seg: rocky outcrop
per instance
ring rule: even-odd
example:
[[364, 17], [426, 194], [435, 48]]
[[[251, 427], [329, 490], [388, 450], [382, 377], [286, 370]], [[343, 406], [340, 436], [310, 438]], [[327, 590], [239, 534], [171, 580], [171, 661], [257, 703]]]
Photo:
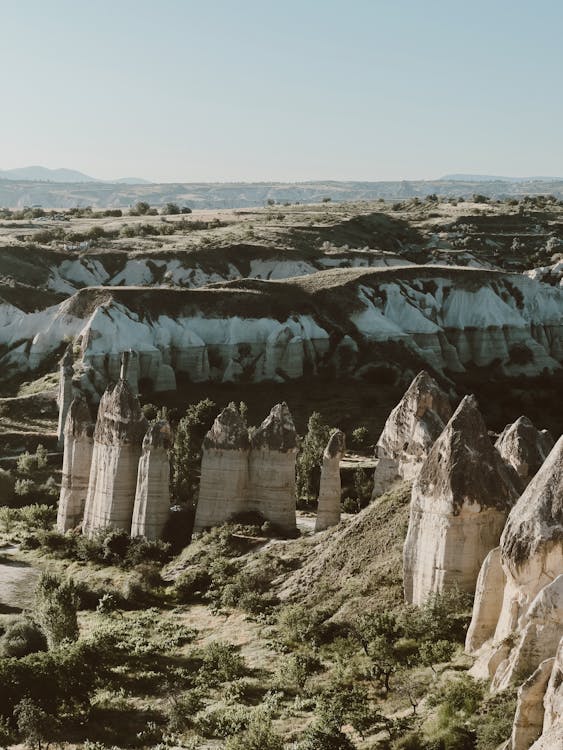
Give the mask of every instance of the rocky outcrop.
[[323, 455], [323, 460], [321, 470], [317, 515], [315, 526], [315, 531], [320, 531], [338, 524], [340, 520], [341, 496], [341, 486], [340, 463], [345, 451], [345, 436], [342, 431], [337, 430], [332, 433]]
[[141, 457], [138, 466], [137, 482], [131, 527], [131, 536], [141, 536], [152, 541], [161, 538], [170, 510], [170, 462], [168, 453], [173, 443], [172, 435], [169, 423], [165, 420], [158, 420], [150, 424], [143, 441]]
[[199, 531], [225, 522], [235, 515], [248, 509], [248, 486], [250, 445], [247, 426], [243, 418], [234, 404], [230, 404], [218, 416], [206, 436], [203, 444], [200, 487], [194, 526], [194, 531]]
[[93, 438], [94, 426], [87, 403], [84, 397], [80, 395], [74, 398], [68, 411], [64, 432], [64, 449], [61, 488], [57, 517], [57, 529], [63, 533], [78, 526], [82, 521], [83, 514], [87, 496], [93, 449]]
[[543, 733], [547, 735], [559, 728], [560, 736], [563, 735], [563, 636], [559, 643], [543, 702], [544, 706], [543, 729]]
[[404, 585], [406, 602], [420, 605], [431, 592], [441, 591], [451, 586], [457, 586], [463, 591], [474, 592], [481, 565], [491, 549], [498, 545], [508, 512], [517, 499], [521, 489], [519, 479], [512, 468], [508, 467], [492, 444], [474, 398], [470, 396], [464, 398], [442, 433], [432, 447], [413, 485], [409, 524], [404, 550]]
[[73, 397], [73, 359], [72, 346], [69, 344], [59, 364], [59, 386], [57, 400], [59, 411], [59, 416], [57, 432], [58, 440], [58, 445], [62, 448], [64, 444], [64, 434], [67, 416]]
[[497, 440], [495, 446], [506, 462], [513, 466], [524, 483], [527, 484], [537, 472], [553, 447], [554, 440], [548, 431], [539, 431], [527, 417], [523, 416], [511, 424], [507, 425]]
[[119, 380], [117, 384], [107, 389], [100, 402], [94, 435], [94, 445], [88, 491], [84, 515], [83, 530], [85, 534], [92, 535], [96, 529], [108, 527], [130, 531], [137, 483], [138, 464], [141, 452], [141, 444], [147, 428], [147, 422], [143, 414], [138, 400], [124, 380]]
[[432, 446], [445, 427], [452, 414], [451, 404], [447, 395], [427, 372], [422, 371], [414, 379], [401, 400], [389, 415], [376, 447], [376, 453], [379, 460], [374, 475], [374, 496], [378, 496], [388, 489], [390, 483], [396, 478], [412, 479], [418, 473]]
[[518, 689], [518, 697], [511, 738], [507, 750], [528, 750], [532, 744], [542, 733], [544, 718], [543, 698], [552, 670], [554, 658], [543, 660], [538, 667], [532, 674]]
[[466, 636], [466, 651], [473, 654], [494, 634], [501, 609], [505, 582], [505, 575], [501, 563], [500, 547], [496, 547], [487, 554], [480, 570], [476, 586], [472, 620]]
[[[477, 660], [472, 670], [474, 675], [492, 678], [492, 690], [500, 690], [532, 674], [544, 660], [554, 655], [563, 631], [563, 436], [557, 443], [510, 513], [500, 542], [500, 560], [506, 580], [503, 594], [502, 603], [493, 636], [477, 651]], [[483, 613], [476, 600], [470, 630], [480, 630]]]
[[297, 450], [297, 433], [287, 404], [283, 403], [275, 405], [268, 416], [252, 436], [249, 466], [249, 477], [248, 498], [249, 508], [262, 514], [265, 518], [285, 531], [294, 531], [296, 524], [295, 466]]

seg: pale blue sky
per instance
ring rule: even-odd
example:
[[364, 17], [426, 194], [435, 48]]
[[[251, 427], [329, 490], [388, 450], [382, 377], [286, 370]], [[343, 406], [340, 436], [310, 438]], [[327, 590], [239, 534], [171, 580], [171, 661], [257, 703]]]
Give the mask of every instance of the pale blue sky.
[[158, 0], [1, 0], [0, 69], [2, 73], [0, 119], [0, 169], [34, 164], [77, 169], [102, 178], [139, 176], [155, 180], [210, 181], [214, 180], [399, 179], [435, 178], [449, 172], [563, 176], [563, 1], [551, 0]]

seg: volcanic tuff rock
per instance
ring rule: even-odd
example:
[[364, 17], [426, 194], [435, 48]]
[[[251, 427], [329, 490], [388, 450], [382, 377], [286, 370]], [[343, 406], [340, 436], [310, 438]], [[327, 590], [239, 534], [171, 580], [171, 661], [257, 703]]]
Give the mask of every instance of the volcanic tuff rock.
[[147, 428], [147, 422], [142, 412], [138, 399], [131, 392], [126, 382], [121, 379], [116, 385], [107, 389], [100, 402], [94, 435], [94, 448], [83, 525], [83, 532], [90, 535], [98, 528], [110, 526], [130, 532], [137, 481], [138, 464], [141, 452], [141, 444]]
[[296, 520], [295, 468], [297, 449], [297, 433], [287, 404], [283, 403], [275, 405], [268, 416], [252, 436], [249, 469], [249, 482], [248, 493], [250, 509], [260, 512], [266, 519], [287, 531], [295, 530]]
[[442, 433], [432, 447], [413, 485], [409, 526], [404, 548], [404, 585], [406, 602], [421, 604], [429, 594], [457, 584], [462, 591], [473, 592], [483, 560], [498, 543], [508, 512], [518, 497], [521, 489], [520, 482], [514, 470], [506, 465], [491, 442], [474, 397], [470, 396], [464, 398]]
[[141, 457], [138, 466], [137, 482], [131, 528], [131, 536], [141, 536], [153, 540], [161, 538], [170, 510], [170, 495], [169, 491], [170, 471], [170, 464], [168, 452], [172, 446], [173, 441], [169, 423], [165, 420], [159, 420], [151, 423], [143, 440]]
[[487, 555], [481, 567], [477, 581], [475, 593], [472, 620], [466, 636], [466, 649], [468, 653], [474, 653], [494, 634], [501, 609], [505, 582], [505, 575], [501, 563], [501, 556], [500, 547], [495, 547]]
[[434, 442], [441, 433], [452, 414], [451, 404], [447, 395], [427, 372], [421, 371], [414, 379], [401, 400], [389, 415], [376, 447], [376, 451], [379, 461], [374, 474], [374, 495], [377, 496], [386, 490], [393, 479], [399, 476], [405, 479], [412, 479], [418, 473]]
[[[510, 513], [500, 542], [500, 560], [506, 580], [501, 607], [494, 633], [478, 652], [478, 659], [472, 670], [475, 675], [492, 677], [492, 689], [502, 689], [522, 676], [530, 675], [543, 659], [553, 656], [563, 630], [563, 437], [561, 437]], [[470, 630], [480, 631], [483, 617], [491, 618], [476, 599]]]
[[73, 399], [73, 359], [72, 346], [69, 344], [59, 364], [59, 387], [57, 399], [59, 410], [59, 419], [57, 432], [59, 448], [64, 445], [64, 433], [67, 414]]
[[518, 689], [518, 700], [513, 725], [512, 735], [506, 750], [528, 750], [533, 742], [538, 738], [542, 731], [544, 715], [543, 699], [552, 670], [555, 659], [550, 658], [543, 661], [533, 673]]
[[229, 404], [218, 416], [204, 439], [202, 457], [200, 489], [194, 527], [194, 532], [223, 523], [236, 514], [247, 510], [248, 496], [248, 466], [250, 449], [247, 426], [243, 418], [234, 404]]
[[340, 462], [345, 451], [345, 436], [342, 431], [336, 430], [331, 435], [323, 455], [323, 461], [321, 469], [320, 484], [317, 515], [315, 527], [316, 532], [338, 524], [340, 520], [341, 492]]
[[511, 464], [525, 483], [529, 482], [543, 463], [554, 445], [553, 437], [546, 431], [539, 431], [527, 417], [522, 416], [515, 422], [506, 426], [494, 445], [507, 463]]
[[57, 529], [62, 533], [79, 525], [82, 520], [87, 493], [92, 459], [94, 426], [88, 406], [84, 397], [79, 395], [73, 399], [67, 414], [64, 432], [64, 450], [61, 489], [57, 518]]

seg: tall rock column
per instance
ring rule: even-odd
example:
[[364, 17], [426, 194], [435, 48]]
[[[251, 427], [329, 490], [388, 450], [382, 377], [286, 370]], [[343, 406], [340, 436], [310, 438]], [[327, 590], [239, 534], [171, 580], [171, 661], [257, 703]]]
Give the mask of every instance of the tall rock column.
[[143, 414], [137, 397], [133, 395], [126, 381], [120, 379], [116, 385], [108, 387], [100, 402], [94, 435], [94, 445], [88, 492], [85, 509], [83, 525], [83, 533], [91, 536], [96, 529], [108, 527], [130, 531], [137, 483], [138, 464], [141, 452], [141, 444], [147, 428], [147, 422]]
[[146, 434], [143, 440], [142, 453], [138, 466], [137, 482], [131, 529], [131, 536], [141, 536], [151, 540], [161, 539], [170, 511], [170, 464], [168, 452], [172, 446], [173, 441], [169, 423], [165, 420], [159, 420], [150, 424]]
[[448, 396], [427, 372], [421, 371], [414, 379], [401, 400], [389, 415], [376, 447], [378, 462], [374, 475], [374, 497], [382, 494], [396, 477], [411, 479], [416, 476], [435, 441], [452, 415], [452, 409]]
[[289, 410], [285, 402], [276, 405], [252, 437], [249, 470], [249, 508], [260, 512], [265, 518], [286, 531], [293, 531], [296, 526], [295, 466], [297, 450], [297, 433]]
[[331, 436], [324, 452], [321, 470], [317, 515], [315, 527], [316, 532], [338, 524], [340, 520], [341, 498], [341, 486], [340, 463], [345, 451], [345, 434], [341, 431], [336, 429]]
[[87, 495], [93, 448], [93, 439], [94, 425], [84, 396], [80, 395], [74, 398], [68, 411], [64, 432], [64, 450], [61, 489], [57, 517], [57, 529], [62, 533], [79, 525], [82, 521]]
[[248, 510], [248, 502], [247, 493], [248, 485], [249, 445], [248, 430], [245, 422], [234, 404], [230, 404], [219, 414], [204, 440], [203, 447], [199, 496], [194, 525], [194, 531], [199, 531], [225, 522], [238, 513]]
[[59, 410], [59, 415], [57, 432], [59, 449], [64, 446], [64, 434], [67, 414], [73, 399], [73, 360], [72, 345], [69, 345], [60, 361], [59, 378], [59, 387], [57, 399]]
[[421, 604], [431, 592], [439, 592], [456, 584], [462, 590], [473, 594], [481, 566], [488, 553], [498, 544], [508, 513], [520, 494], [521, 484], [516, 472], [504, 462], [490, 440], [486, 427], [473, 396], [464, 398], [441, 435], [434, 444], [413, 485], [409, 524], [404, 550], [404, 580], [405, 598], [408, 603]]

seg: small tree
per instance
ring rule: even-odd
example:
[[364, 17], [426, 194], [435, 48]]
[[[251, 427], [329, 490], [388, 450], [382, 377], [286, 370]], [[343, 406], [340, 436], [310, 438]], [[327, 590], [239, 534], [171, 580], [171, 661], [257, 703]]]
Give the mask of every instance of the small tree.
[[46, 636], [49, 649], [57, 648], [63, 641], [68, 640], [74, 641], [78, 639], [79, 632], [77, 619], [78, 597], [74, 584], [71, 580], [63, 580], [57, 574], [43, 573], [39, 581], [35, 594], [36, 614], [40, 625]]
[[14, 716], [16, 720], [18, 730], [24, 740], [26, 745], [33, 750], [42, 750], [43, 746], [47, 748], [55, 736], [59, 723], [55, 717], [45, 711], [31, 699], [25, 698], [18, 704], [14, 710]]
[[307, 433], [301, 444], [296, 464], [296, 487], [298, 497], [308, 502], [315, 501], [319, 493], [320, 473], [323, 453], [330, 437], [331, 429], [322, 419], [321, 415], [317, 412], [313, 412], [309, 419]]
[[170, 202], [166, 203], [162, 210], [162, 214], [167, 215], [175, 215], [180, 214], [180, 209], [177, 203]]
[[173, 495], [177, 501], [196, 503], [200, 471], [201, 455], [203, 440], [213, 421], [216, 410], [216, 404], [208, 398], [188, 407], [186, 414], [180, 421], [177, 428], [172, 453], [173, 470], [172, 487]]

